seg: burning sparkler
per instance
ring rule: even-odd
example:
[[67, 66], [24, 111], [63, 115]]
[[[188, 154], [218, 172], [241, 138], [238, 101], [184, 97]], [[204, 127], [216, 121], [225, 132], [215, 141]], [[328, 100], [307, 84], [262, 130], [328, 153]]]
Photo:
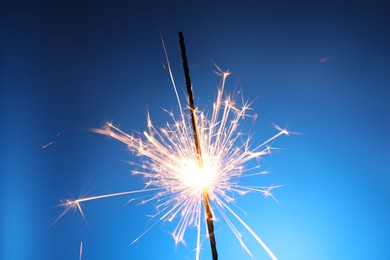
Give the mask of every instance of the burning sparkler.
[[270, 142], [282, 135], [287, 135], [291, 132], [276, 126], [278, 133], [258, 146], [251, 147], [250, 137], [245, 137], [239, 130], [239, 123], [247, 116], [251, 104], [247, 101], [238, 106], [234, 99], [229, 95], [223, 100], [226, 80], [230, 73], [217, 68], [222, 79], [220, 87], [210, 115], [197, 109], [194, 104], [184, 43], [183, 35], [179, 32], [188, 96], [190, 117], [186, 116], [177, 91], [164, 42], [162, 41], [167, 62], [167, 66], [178, 103], [180, 112], [179, 116], [169, 113], [172, 123], [167, 123], [165, 128], [157, 129], [153, 124], [148, 113], [147, 126], [148, 130], [137, 136], [128, 134], [111, 123], [107, 123], [103, 128], [92, 131], [109, 136], [127, 145], [129, 150], [146, 159], [133, 173], [145, 177], [145, 187], [140, 190], [135, 190], [64, 201], [62, 205], [66, 207], [64, 214], [72, 208], [77, 208], [84, 217], [81, 203], [92, 200], [131, 194], [145, 193], [150, 197], [144, 202], [157, 201], [157, 213], [153, 216], [156, 220], [152, 226], [132, 242], [137, 241], [151, 228], [161, 221], [178, 221], [177, 225], [172, 234], [176, 244], [184, 240], [184, 236], [188, 227], [195, 226], [197, 230], [196, 259], [200, 257], [202, 216], [204, 213], [211, 247], [213, 259], [218, 259], [214, 232], [213, 219], [214, 212], [218, 212], [226, 222], [246, 252], [251, 256], [251, 252], [243, 241], [238, 230], [229, 217], [234, 217], [253, 237], [264, 249], [272, 259], [277, 259], [275, 255], [262, 240], [240, 217], [229, 205], [234, 201], [233, 194], [243, 195], [249, 192], [257, 192], [273, 198], [271, 190], [280, 186], [265, 187], [261, 186], [244, 186], [239, 183], [240, 178], [260, 175], [266, 173], [259, 170], [259, 166], [249, 169], [245, 169], [245, 163], [270, 153], [271, 149]]

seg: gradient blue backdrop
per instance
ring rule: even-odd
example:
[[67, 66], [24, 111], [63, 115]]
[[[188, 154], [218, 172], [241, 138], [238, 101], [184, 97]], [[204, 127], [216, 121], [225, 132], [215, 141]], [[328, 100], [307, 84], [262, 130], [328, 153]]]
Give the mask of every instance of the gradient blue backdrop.
[[[109, 119], [130, 132], [145, 129], [146, 110], [150, 111], [156, 125], [162, 125], [168, 117], [160, 108], [178, 110], [167, 71], [162, 67], [165, 62], [159, 34], [164, 36], [181, 94], [185, 94], [177, 34], [181, 29], [185, 34], [197, 105], [207, 108], [215, 95], [218, 81], [212, 62], [233, 72], [228, 84], [228, 90], [243, 88], [245, 97], [256, 99], [253, 107], [259, 115], [257, 122], [247, 124], [255, 133], [254, 142], [259, 143], [274, 133], [269, 120], [303, 134], [278, 139], [273, 145], [284, 148], [260, 163], [273, 174], [258, 179], [258, 183], [287, 185], [274, 192], [281, 204], [259, 195], [249, 195], [237, 200], [248, 215], [243, 217], [281, 259], [388, 259], [390, 179], [389, 154], [390, 108], [389, 102], [390, 54], [389, 8], [385, 1], [256, 1], [251, 2], [229, 1], [192, 3], [156, 1], [91, 3], [49, 1], [45, 3], [2, 2], [0, 6], [1, 40], [0, 102], [1, 122], [1, 259], [78, 259], [79, 241], [84, 243], [83, 259], [194, 259], [195, 232], [191, 229], [186, 237], [187, 246], [180, 244], [176, 248], [170, 234], [175, 224], [159, 224], [137, 243], [130, 247], [130, 242], [152, 224], [146, 215], [154, 213], [154, 205], [140, 206], [124, 205], [130, 196], [85, 203], [86, 224], [77, 212], [67, 215], [50, 228], [49, 224], [63, 209], [54, 207], [62, 199], [83, 194], [95, 195], [142, 188], [142, 179], [129, 175], [132, 167], [123, 161], [133, 158], [120, 143], [86, 131], [91, 127], [99, 127]], [[218, 248], [221, 259], [249, 259], [223, 221], [215, 222]], [[245, 240], [257, 259], [268, 259], [262, 248], [242, 229]], [[205, 240], [201, 258], [210, 259], [209, 246]], [[56, 142], [44, 150], [42, 146], [51, 141]]]

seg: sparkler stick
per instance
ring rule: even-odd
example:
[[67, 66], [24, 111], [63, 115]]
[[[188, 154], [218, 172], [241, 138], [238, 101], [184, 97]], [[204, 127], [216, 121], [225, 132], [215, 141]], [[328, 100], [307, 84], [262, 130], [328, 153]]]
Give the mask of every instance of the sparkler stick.
[[[183, 33], [179, 31], [179, 38], [183, 63], [183, 67], [184, 71], [188, 96], [188, 101], [190, 109], [192, 126], [193, 130], [195, 144], [198, 163], [199, 168], [203, 168], [203, 161], [198, 130], [196, 119], [196, 114], [195, 109], [194, 100], [190, 78], [188, 63], [187, 59]], [[211, 208], [208, 189], [205, 187], [202, 193], [203, 200], [208, 231], [213, 260], [217, 260], [218, 256], [214, 231], [213, 218], [213, 214]]]

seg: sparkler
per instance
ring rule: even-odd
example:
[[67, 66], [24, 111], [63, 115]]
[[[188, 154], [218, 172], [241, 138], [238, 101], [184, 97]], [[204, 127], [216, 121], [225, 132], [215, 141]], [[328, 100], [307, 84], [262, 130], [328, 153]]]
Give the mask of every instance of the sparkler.
[[146, 159], [140, 164], [134, 164], [137, 169], [132, 172], [136, 175], [141, 175], [145, 180], [145, 185], [143, 189], [115, 193], [64, 201], [65, 210], [60, 217], [73, 208], [78, 209], [84, 218], [82, 203], [87, 201], [132, 194], [145, 193], [148, 198], [141, 203], [157, 202], [157, 213], [152, 217], [157, 220], [143, 233], [132, 242], [137, 241], [154, 226], [161, 221], [178, 221], [177, 225], [172, 234], [176, 244], [183, 241], [188, 227], [195, 226], [197, 230], [196, 249], [196, 259], [199, 259], [201, 244], [202, 209], [203, 207], [213, 259], [218, 259], [213, 222], [213, 218], [215, 211], [224, 219], [241, 245], [248, 254], [253, 257], [237, 227], [233, 223], [231, 216], [238, 221], [253, 237], [263, 248], [272, 259], [278, 259], [275, 255], [262, 240], [231, 207], [234, 203], [233, 194], [243, 195], [252, 192], [257, 192], [275, 199], [270, 191], [281, 186], [244, 186], [238, 182], [242, 177], [252, 177], [267, 173], [259, 170], [260, 165], [247, 169], [245, 164], [271, 152], [272, 148], [270, 144], [273, 140], [282, 135], [289, 135], [290, 132], [275, 125], [278, 132], [273, 136], [258, 146], [252, 147], [250, 138], [239, 131], [239, 123], [248, 116], [251, 103], [244, 100], [241, 105], [236, 104], [235, 99], [229, 95], [223, 100], [226, 79], [230, 75], [229, 71], [223, 71], [217, 66], [218, 72], [222, 79], [210, 116], [205, 112], [199, 111], [194, 105], [192, 89], [185, 49], [183, 34], [179, 33], [189, 103], [190, 117], [186, 116], [183, 110], [172, 73], [164, 41], [162, 42], [167, 62], [167, 66], [178, 103], [180, 112], [179, 117], [168, 111], [172, 123], [167, 123], [166, 127], [158, 129], [153, 125], [149, 112], [147, 116], [147, 130], [141, 134], [133, 135], [127, 134], [110, 122], [100, 129], [93, 129], [94, 132], [109, 136], [127, 145], [129, 150]]

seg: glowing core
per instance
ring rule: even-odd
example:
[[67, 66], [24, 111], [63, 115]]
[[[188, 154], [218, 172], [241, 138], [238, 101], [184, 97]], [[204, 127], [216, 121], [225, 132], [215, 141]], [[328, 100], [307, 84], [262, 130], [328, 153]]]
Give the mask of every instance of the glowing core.
[[196, 160], [190, 159], [183, 159], [182, 165], [180, 168], [183, 172], [177, 177], [180, 179], [179, 182], [182, 183], [195, 193], [200, 195], [205, 189], [209, 189], [209, 191], [212, 191], [212, 187], [215, 183], [217, 176], [217, 168], [207, 164], [203, 165], [203, 167], [199, 166]]

